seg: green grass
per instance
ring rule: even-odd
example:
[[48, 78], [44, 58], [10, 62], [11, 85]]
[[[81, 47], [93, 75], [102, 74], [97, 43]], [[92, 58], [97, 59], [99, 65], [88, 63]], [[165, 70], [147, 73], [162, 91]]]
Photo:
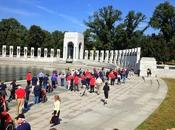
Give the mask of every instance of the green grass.
[[167, 83], [168, 89], [168, 91], [166, 97], [159, 107], [156, 110], [152, 115], [139, 126], [136, 130], [166, 130], [168, 128], [175, 128], [175, 79], [162, 79]]

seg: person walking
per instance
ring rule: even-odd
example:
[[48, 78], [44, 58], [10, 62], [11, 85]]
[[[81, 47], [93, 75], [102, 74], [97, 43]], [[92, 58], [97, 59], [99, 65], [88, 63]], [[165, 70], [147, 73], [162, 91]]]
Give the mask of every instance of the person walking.
[[102, 83], [103, 83], [101, 78], [99, 76], [96, 81], [96, 83], [97, 95], [101, 94], [100, 93], [100, 91]]
[[27, 72], [26, 77], [27, 82], [27, 86], [29, 86], [31, 83], [32, 75], [31, 77], [31, 72]]
[[108, 96], [110, 88], [109, 87], [108, 82], [106, 82], [103, 88], [105, 98], [104, 103], [104, 105], [107, 104]]
[[64, 83], [65, 75], [64, 73], [61, 73], [60, 78], [61, 82], [61, 86], [64, 87]]
[[57, 95], [55, 95], [54, 98], [54, 110], [52, 114], [53, 114], [53, 115], [50, 121], [50, 124], [54, 124], [52, 126], [58, 125], [60, 123], [59, 118], [60, 114], [60, 110], [61, 100], [59, 96]]
[[93, 93], [94, 91], [95, 84], [96, 80], [94, 76], [92, 75], [90, 79], [90, 93]]
[[77, 74], [76, 74], [74, 78], [74, 91], [79, 91], [79, 85], [78, 87], [79, 82], [79, 78]]
[[51, 80], [52, 88], [56, 88], [56, 84], [57, 78], [54, 72], [51, 77]]
[[71, 78], [72, 78], [70, 74], [67, 74], [66, 79], [67, 85], [67, 89], [70, 90]]
[[46, 91], [47, 90], [47, 86], [49, 81], [48, 75], [46, 74], [43, 79], [43, 87]]
[[40, 102], [41, 92], [41, 87], [38, 83], [34, 88], [34, 103], [37, 104]]
[[14, 98], [15, 100], [15, 92], [17, 88], [16, 81], [17, 80], [13, 80], [10, 84], [10, 95], [8, 100], [9, 102], [13, 100]]
[[4, 84], [1, 80], [0, 83], [0, 92], [5, 100], [6, 100], [7, 93], [6, 92], [6, 88], [7, 88], [6, 84]]
[[20, 86], [18, 86], [18, 88], [15, 92], [16, 97], [17, 101], [17, 115], [21, 114], [22, 112], [22, 110], [23, 108], [26, 95], [26, 93], [24, 89]]
[[24, 104], [24, 108], [26, 111], [29, 110], [28, 104], [29, 100], [30, 92], [30, 86], [27, 85], [25, 89], [26, 95], [25, 101]]

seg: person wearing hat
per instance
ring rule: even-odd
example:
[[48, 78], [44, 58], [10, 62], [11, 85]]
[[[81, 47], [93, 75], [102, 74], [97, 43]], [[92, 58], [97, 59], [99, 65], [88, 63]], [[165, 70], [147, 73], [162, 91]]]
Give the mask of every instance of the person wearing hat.
[[26, 95], [26, 93], [24, 89], [19, 85], [17, 90], [15, 92], [15, 96], [17, 100], [17, 115], [22, 113], [22, 110], [23, 108]]
[[16, 130], [31, 130], [31, 127], [29, 123], [25, 120], [25, 116], [22, 114], [20, 114], [15, 118]]

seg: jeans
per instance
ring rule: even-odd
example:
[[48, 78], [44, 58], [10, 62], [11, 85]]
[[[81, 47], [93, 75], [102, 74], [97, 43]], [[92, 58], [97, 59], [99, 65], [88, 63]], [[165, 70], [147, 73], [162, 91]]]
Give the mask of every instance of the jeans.
[[34, 96], [34, 103], [37, 104], [39, 103], [39, 100], [40, 96]]
[[65, 79], [61, 78], [61, 86], [64, 86], [64, 80]]
[[27, 110], [29, 109], [28, 104], [28, 100], [25, 100], [24, 105], [24, 109]]
[[43, 85], [44, 89], [47, 89], [47, 82], [43, 82]]

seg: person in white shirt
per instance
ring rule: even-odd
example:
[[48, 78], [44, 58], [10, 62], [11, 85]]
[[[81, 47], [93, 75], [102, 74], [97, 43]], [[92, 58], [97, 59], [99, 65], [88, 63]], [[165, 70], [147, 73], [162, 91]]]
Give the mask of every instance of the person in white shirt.
[[54, 98], [54, 110], [53, 115], [51, 119], [50, 123], [54, 125], [52, 126], [57, 125], [60, 123], [59, 118], [60, 114], [60, 110], [61, 100], [59, 96], [57, 95], [55, 95]]

